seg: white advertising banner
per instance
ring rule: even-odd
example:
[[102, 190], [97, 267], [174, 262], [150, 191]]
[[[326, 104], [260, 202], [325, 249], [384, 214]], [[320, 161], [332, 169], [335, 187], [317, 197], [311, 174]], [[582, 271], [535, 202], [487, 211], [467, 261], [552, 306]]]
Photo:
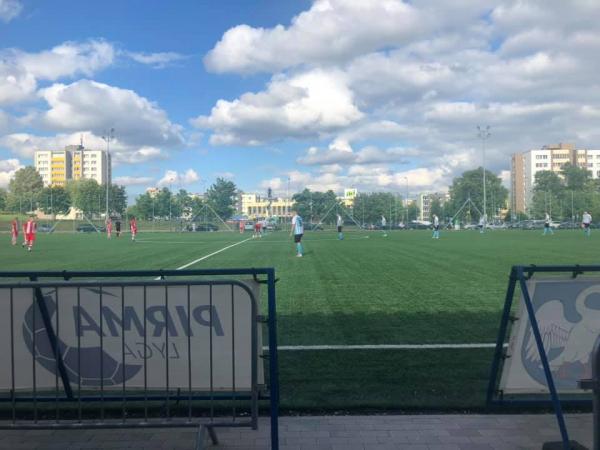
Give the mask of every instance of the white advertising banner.
[[[32, 390], [34, 374], [37, 389], [54, 389], [58, 372], [54, 354], [56, 348], [62, 357], [68, 377], [74, 390], [80, 381], [83, 390], [119, 388], [143, 388], [145, 378], [148, 389], [165, 389], [168, 381], [170, 389], [188, 389], [190, 379], [193, 390], [249, 390], [251, 386], [252, 338], [251, 296], [240, 286], [224, 285], [187, 285], [181, 286], [148, 286], [102, 287], [102, 296], [98, 287], [65, 287], [41, 289], [57, 340], [55, 346], [50, 345], [40, 311], [31, 288], [13, 289], [13, 326], [11, 338], [10, 288], [0, 288], [0, 353], [5, 360], [0, 366], [0, 389], [12, 389], [13, 377], [10, 361], [12, 340], [14, 344], [14, 383], [16, 389]], [[259, 285], [251, 281], [245, 283], [259, 300]], [[264, 383], [262, 360], [257, 358], [259, 385]], [[257, 356], [261, 354], [261, 331], [258, 323]], [[144, 291], [147, 305], [144, 311]], [[63, 385], [58, 376], [59, 389]]]
[[[574, 279], [541, 279], [528, 281], [528, 289], [555, 385], [559, 393], [583, 393], [577, 386], [578, 379], [591, 378], [591, 361], [593, 348], [600, 335], [600, 280], [582, 277]], [[504, 364], [499, 388], [506, 394], [533, 394], [548, 393], [547, 382], [523, 298], [521, 297], [518, 314], [518, 320], [514, 323], [509, 341], [508, 356]]]

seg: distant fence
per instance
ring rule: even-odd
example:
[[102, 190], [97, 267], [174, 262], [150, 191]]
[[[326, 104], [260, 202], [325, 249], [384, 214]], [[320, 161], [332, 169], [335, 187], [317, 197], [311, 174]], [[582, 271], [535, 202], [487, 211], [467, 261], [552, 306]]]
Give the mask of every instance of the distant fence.
[[[99, 272], [0, 272], [0, 352], [7, 360], [0, 368], [0, 414], [4, 416], [0, 429], [71, 428], [199, 427], [199, 445], [203, 440], [206, 431], [216, 443], [215, 427], [245, 427], [257, 429], [259, 401], [268, 399], [270, 403], [272, 448], [278, 449], [278, 413], [279, 393], [276, 332], [275, 277], [273, 269], [228, 269], [216, 270]], [[263, 283], [267, 287], [268, 317], [260, 314], [260, 287]], [[268, 330], [268, 354], [263, 355], [262, 323]], [[263, 362], [268, 362], [267, 374]]]

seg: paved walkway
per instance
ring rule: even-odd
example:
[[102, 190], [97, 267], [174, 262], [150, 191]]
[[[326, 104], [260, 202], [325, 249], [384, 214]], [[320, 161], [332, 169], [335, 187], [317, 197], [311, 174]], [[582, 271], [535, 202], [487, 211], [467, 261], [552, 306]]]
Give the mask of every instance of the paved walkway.
[[[541, 449], [543, 442], [560, 439], [554, 415], [405, 415], [400, 416], [333, 416], [281, 417], [280, 433], [282, 450], [387, 450], [395, 449], [426, 450], [476, 450]], [[196, 433], [193, 429], [137, 429], [133, 430], [0, 431], [0, 449], [158, 449], [194, 449]], [[218, 435], [222, 445], [207, 448], [223, 450], [269, 449], [269, 432], [268, 419], [262, 417], [258, 431], [241, 429], [219, 430]], [[570, 437], [590, 448], [592, 439], [591, 414], [567, 415]]]

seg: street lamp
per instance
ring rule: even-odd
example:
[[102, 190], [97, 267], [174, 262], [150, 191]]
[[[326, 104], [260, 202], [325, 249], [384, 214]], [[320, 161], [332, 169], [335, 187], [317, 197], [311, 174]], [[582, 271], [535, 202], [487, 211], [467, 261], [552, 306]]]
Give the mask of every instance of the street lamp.
[[115, 129], [110, 127], [110, 130], [106, 131], [104, 136], [101, 137], [106, 143], [106, 175], [105, 179], [106, 185], [106, 204], [105, 221], [107, 221], [109, 216], [109, 184], [110, 186], [109, 179], [109, 171], [111, 170], [110, 151], [110, 142], [114, 140], [114, 135]]
[[482, 162], [483, 170], [483, 216], [484, 220], [483, 229], [484, 231], [487, 220], [486, 197], [486, 179], [485, 158], [486, 142], [491, 136], [490, 128], [489, 124], [484, 127], [477, 125], [478, 134], [478, 138], [482, 140], [482, 156], [483, 164]]

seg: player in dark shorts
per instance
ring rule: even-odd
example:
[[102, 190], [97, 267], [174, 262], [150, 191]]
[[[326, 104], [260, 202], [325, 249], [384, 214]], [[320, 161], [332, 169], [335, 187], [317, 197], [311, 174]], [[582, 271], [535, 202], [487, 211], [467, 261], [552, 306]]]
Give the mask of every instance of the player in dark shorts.
[[117, 220], [115, 223], [115, 227], [116, 237], [120, 237], [121, 231], [121, 224], [120, 220]]
[[337, 217], [337, 226], [338, 238], [339, 240], [343, 240], [344, 239], [343, 232], [343, 220], [342, 216], [338, 214]]

